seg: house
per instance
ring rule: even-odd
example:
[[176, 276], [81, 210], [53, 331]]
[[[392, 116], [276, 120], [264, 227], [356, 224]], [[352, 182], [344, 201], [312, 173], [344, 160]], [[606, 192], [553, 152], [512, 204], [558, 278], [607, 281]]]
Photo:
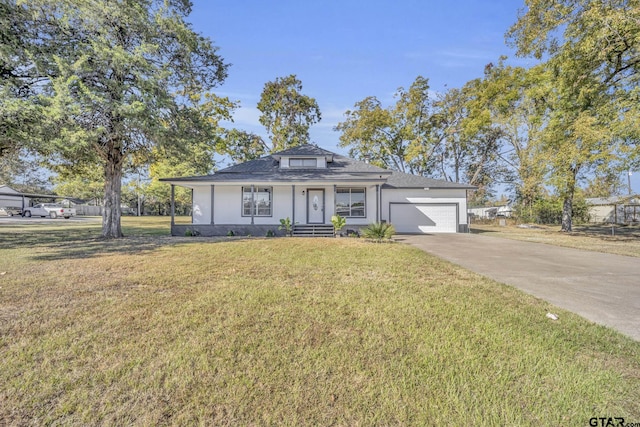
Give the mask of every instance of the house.
[[[190, 230], [205, 236], [226, 235], [231, 231], [236, 235], [264, 236], [269, 230], [277, 233], [280, 219], [290, 218], [298, 234], [313, 234], [332, 233], [331, 217], [337, 214], [346, 218], [346, 229], [359, 229], [373, 222], [385, 222], [393, 224], [397, 232], [407, 234], [464, 232], [468, 231], [466, 191], [475, 188], [474, 186], [433, 179], [392, 171], [336, 154], [313, 145], [302, 145], [223, 169], [211, 175], [160, 179], [172, 185], [172, 235], [184, 235]], [[192, 224], [175, 224], [173, 212], [175, 186], [190, 188], [192, 192]]]
[[636, 223], [640, 222], [640, 195], [626, 195], [624, 196], [614, 196], [603, 198], [589, 198], [585, 199], [588, 207], [589, 220], [593, 223]]
[[[6, 185], [0, 185], [0, 208], [2, 212], [6, 214], [12, 211], [17, 213], [21, 212], [23, 208], [30, 205], [30, 199], [19, 192]], [[4, 208], [14, 208], [11, 210]]]

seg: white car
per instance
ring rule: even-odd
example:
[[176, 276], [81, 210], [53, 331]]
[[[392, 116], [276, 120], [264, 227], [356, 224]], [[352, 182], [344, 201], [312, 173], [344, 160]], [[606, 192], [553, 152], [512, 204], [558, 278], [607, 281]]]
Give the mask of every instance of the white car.
[[38, 204], [32, 207], [28, 207], [24, 209], [23, 216], [30, 217], [34, 216], [49, 217], [53, 219], [59, 217], [63, 217], [67, 219], [76, 215], [75, 209], [71, 208], [66, 208], [61, 205], [53, 203], [41, 203], [43, 204]]

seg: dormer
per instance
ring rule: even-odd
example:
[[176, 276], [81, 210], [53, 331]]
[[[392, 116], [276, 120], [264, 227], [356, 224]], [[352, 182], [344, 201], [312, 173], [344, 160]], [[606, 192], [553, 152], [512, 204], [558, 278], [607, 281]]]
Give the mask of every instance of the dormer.
[[327, 169], [327, 164], [333, 161], [333, 153], [328, 152], [311, 145], [305, 145], [292, 148], [272, 155], [273, 158], [279, 162], [279, 169]]
[[325, 169], [327, 166], [327, 159], [323, 156], [281, 156], [279, 161], [280, 169]]

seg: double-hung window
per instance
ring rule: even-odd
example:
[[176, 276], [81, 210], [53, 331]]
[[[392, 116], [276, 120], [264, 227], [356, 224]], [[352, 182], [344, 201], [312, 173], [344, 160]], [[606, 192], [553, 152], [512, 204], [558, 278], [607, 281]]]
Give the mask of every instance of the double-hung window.
[[362, 218], [366, 217], [366, 205], [365, 188], [336, 188], [336, 214], [345, 217], [358, 217]]
[[243, 187], [242, 193], [243, 195], [243, 203], [242, 216], [272, 216], [272, 187]]

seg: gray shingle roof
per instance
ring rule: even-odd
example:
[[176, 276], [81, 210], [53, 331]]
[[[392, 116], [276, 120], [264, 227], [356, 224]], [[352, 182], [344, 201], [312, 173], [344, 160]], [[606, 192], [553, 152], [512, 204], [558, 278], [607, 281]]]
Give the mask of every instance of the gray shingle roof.
[[272, 156], [334, 156], [335, 153], [323, 149], [311, 144], [307, 144], [289, 148], [272, 154]]
[[471, 185], [435, 179], [394, 171], [383, 186], [383, 188], [419, 188], [442, 189], [476, 189], [477, 187]]
[[[354, 181], [363, 180], [384, 182], [383, 188], [406, 188], [473, 189], [477, 187], [397, 172], [378, 167], [367, 163], [336, 154], [312, 145], [302, 145], [249, 161], [220, 170], [211, 175], [174, 178], [164, 178], [160, 181], [187, 182], [269, 181], [274, 182], [289, 182], [318, 180], [337, 181]], [[279, 160], [281, 156], [322, 156], [331, 157], [333, 161], [328, 162], [325, 169], [279, 168]]]

